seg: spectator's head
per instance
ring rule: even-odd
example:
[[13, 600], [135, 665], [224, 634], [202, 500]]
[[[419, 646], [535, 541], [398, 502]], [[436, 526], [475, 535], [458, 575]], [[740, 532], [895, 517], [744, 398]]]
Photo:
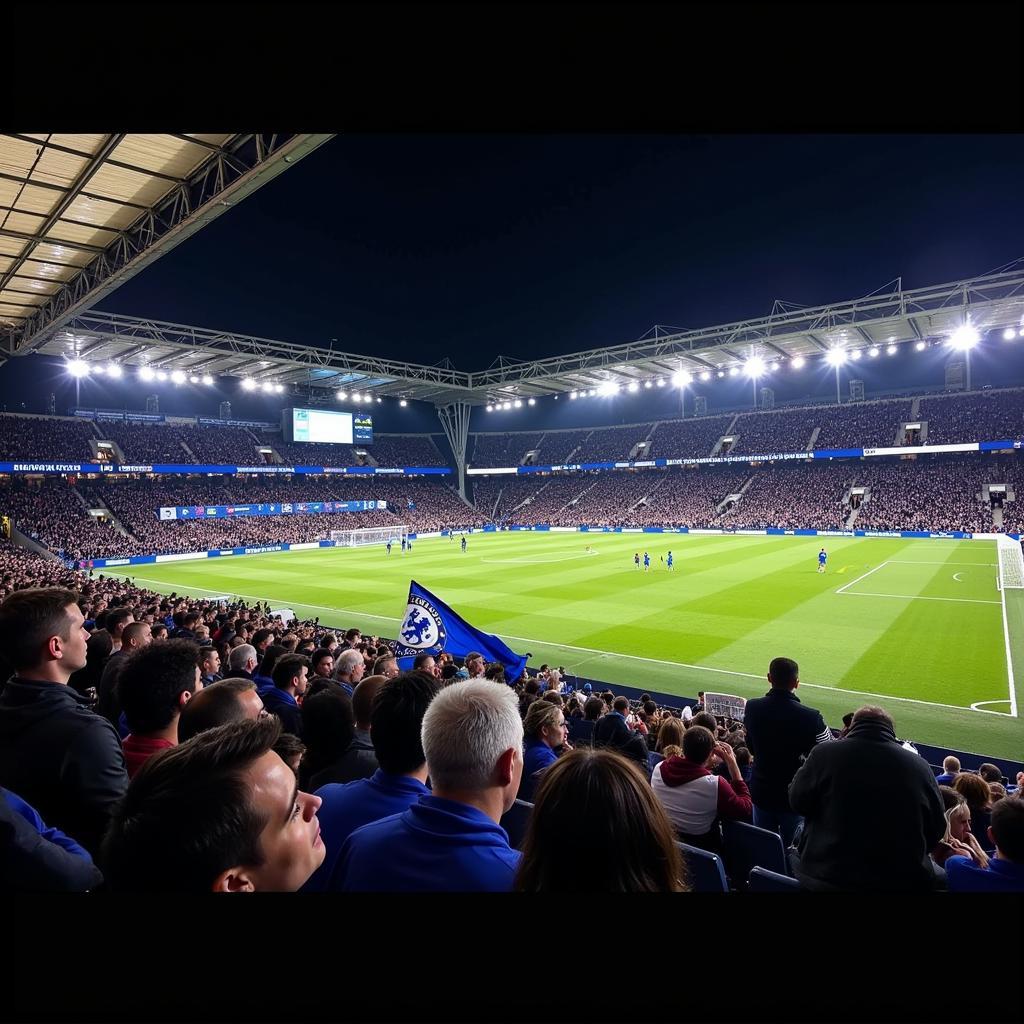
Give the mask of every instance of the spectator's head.
[[387, 654], [378, 657], [375, 661], [372, 670], [372, 675], [382, 675], [389, 679], [395, 678], [399, 673], [397, 661], [393, 655]]
[[988, 838], [995, 846], [999, 858], [1019, 865], [1024, 865], [1024, 798], [1017, 795], [999, 800], [992, 809], [991, 820], [988, 830]]
[[548, 676], [548, 692], [560, 693], [563, 685], [560, 672], [556, 669], [550, 669]]
[[559, 707], [564, 707], [564, 699], [560, 693], [548, 690], [543, 694], [541, 699], [545, 701], [553, 704]]
[[[440, 689], [438, 682], [429, 673], [407, 672], [386, 681], [380, 686], [372, 703], [370, 718], [370, 734], [380, 768], [391, 775], [426, 773], [425, 757], [422, 744], [422, 721], [428, 707]], [[356, 695], [368, 680], [364, 680], [356, 691]]]
[[357, 728], [364, 731], [369, 731], [371, 727], [371, 716], [373, 704], [382, 686], [388, 681], [386, 677], [382, 675], [364, 677], [353, 690], [352, 704]]
[[152, 640], [152, 628], [150, 624], [144, 621], [136, 621], [125, 626], [121, 635], [122, 645], [122, 651], [128, 653], [149, 645]]
[[629, 713], [629, 699], [623, 696], [619, 696], [614, 699], [612, 705], [612, 710], [625, 716]]
[[562, 708], [558, 704], [541, 699], [532, 703], [527, 711], [524, 723], [524, 734], [533, 743], [542, 743], [551, 748], [557, 748], [565, 743], [567, 736], [567, 726]]
[[[794, 660], [783, 657], [776, 657], [770, 663], [767, 677], [773, 689], [788, 691], [795, 690], [799, 684], [799, 670], [798, 665]], [[700, 702], [704, 704], [704, 696], [702, 691], [699, 695]]]
[[605, 708], [603, 700], [599, 697], [592, 697], [588, 697], [584, 705], [584, 719], [590, 721], [597, 721], [604, 712]]
[[130, 608], [121, 607], [108, 611], [106, 618], [105, 627], [110, 634], [113, 641], [117, 642], [121, 641], [123, 632], [126, 626], [134, 621], [134, 615]]
[[1007, 791], [1004, 785], [999, 782], [989, 782], [989, 787], [991, 795], [991, 802], [994, 804], [1007, 796]]
[[257, 654], [255, 648], [251, 645], [244, 643], [232, 648], [229, 658], [229, 665], [232, 672], [246, 672], [250, 674], [254, 673], [257, 666]]
[[685, 729], [681, 720], [674, 718], [669, 718], [662, 721], [657, 734], [656, 751], [665, 755], [665, 749], [669, 746], [682, 747], [684, 733], [690, 731]]
[[361, 631], [356, 628], [352, 628], [345, 632], [345, 639], [346, 643], [353, 647], [360, 643], [362, 639]]
[[187, 640], [172, 640], [155, 648], [151, 645], [127, 655], [117, 683], [118, 698], [132, 734], [138, 736], [159, 736], [177, 742], [177, 724], [182, 710], [202, 686], [198, 664], [198, 652], [194, 642]]
[[1002, 772], [996, 765], [989, 763], [984, 763], [978, 767], [978, 774], [982, 779], [988, 783], [1001, 783], [1002, 779]]
[[484, 678], [489, 681], [504, 684], [506, 683], [505, 667], [500, 663], [494, 662], [486, 666], [484, 672]]
[[14, 591], [0, 605], [0, 651], [17, 673], [27, 678], [66, 683], [72, 674], [86, 666], [89, 636], [83, 626], [84, 618], [77, 602], [77, 595], [71, 591], [57, 588], [34, 588]]
[[159, 622], [155, 622], [151, 628], [151, 637], [153, 642], [160, 642], [168, 640], [168, 630], [166, 624]]
[[938, 787], [944, 806], [944, 811], [947, 811], [953, 807], [964, 802], [962, 797], [950, 786], [940, 785]]
[[335, 660], [337, 679], [348, 683], [354, 687], [362, 678], [365, 670], [365, 661], [362, 654], [358, 651], [349, 649], [342, 652]]
[[971, 820], [970, 809], [964, 800], [960, 797], [957, 802], [947, 807], [944, 812], [947, 823], [947, 836], [965, 843], [967, 834], [971, 832]]
[[297, 654], [287, 654], [278, 659], [274, 669], [273, 676], [274, 686], [278, 689], [286, 691], [294, 696], [302, 697], [308, 688], [308, 671], [310, 663], [308, 658]]
[[274, 746], [274, 751], [289, 767], [297, 778], [301, 762], [306, 749], [304, 743], [296, 736], [289, 732], [282, 732]]
[[705, 766], [711, 758], [716, 742], [715, 735], [705, 727], [698, 725], [687, 729], [682, 738], [682, 747], [683, 757], [688, 761], [701, 766]]
[[842, 720], [844, 731], [848, 731], [852, 724], [854, 715], [852, 711], [843, 715]]
[[646, 779], [624, 757], [608, 749], [595, 750], [583, 748], [564, 755], [544, 772], [523, 845], [523, 856], [516, 880], [517, 890], [539, 892], [672, 892], [685, 890], [685, 872], [672, 826]]
[[354, 738], [355, 722], [351, 698], [332, 681], [327, 688], [307, 696], [301, 707], [302, 733], [307, 747], [306, 766], [311, 774], [327, 766], [343, 754]]
[[515, 696], [511, 690], [480, 681], [451, 683], [435, 697], [424, 716], [422, 731], [422, 742], [435, 795], [478, 806], [496, 822], [514, 803], [522, 775], [523, 726]]
[[708, 712], [700, 712], [691, 719], [690, 727], [696, 726], [700, 726], [709, 730], [713, 735], [717, 736], [718, 723], [714, 716]]
[[254, 670], [255, 674], [272, 680], [277, 661], [288, 652], [288, 648], [282, 644], [269, 643], [262, 653], [256, 649], [256, 655], [259, 660], [258, 667]]
[[877, 706], [872, 706], [868, 705], [860, 708], [854, 713], [853, 724], [856, 725], [862, 722], [872, 722], [881, 724], [891, 730], [895, 734], [895, 724], [891, 716], [883, 709]]
[[209, 730], [149, 761], [139, 770], [114, 814], [103, 848], [103, 873], [113, 891], [167, 891], [186, 892], [297, 891], [323, 861], [325, 852], [316, 815], [321, 799], [298, 791], [295, 775], [273, 749], [282, 731], [276, 717], [254, 722], [239, 722]]
[[274, 635], [273, 630], [266, 628], [262, 628], [255, 631], [252, 637], [252, 645], [256, 649], [258, 656], [263, 657], [268, 646], [272, 644]]
[[204, 647], [200, 648], [199, 663], [201, 673], [204, 677], [218, 674], [221, 666], [221, 660], [219, 652], [214, 647]]
[[334, 653], [338, 645], [338, 641], [334, 634], [328, 633], [321, 638], [321, 647]]
[[334, 660], [332, 652], [325, 648], [320, 648], [314, 652], [310, 659], [311, 664], [310, 669], [313, 675], [325, 677], [332, 677], [334, 669]]
[[183, 708], [178, 723], [178, 742], [183, 743], [202, 732], [230, 723], [246, 720], [255, 720], [268, 714], [252, 680], [241, 678], [228, 678], [204, 687], [194, 695]]
[[643, 703], [643, 710], [649, 718], [657, 713], [657, 705], [653, 700], [649, 699]]
[[955, 756], [949, 755], [944, 758], [942, 767], [945, 774], [955, 775], [960, 771], [961, 767], [959, 759]]
[[466, 655], [464, 663], [470, 679], [474, 679], [483, 676], [485, 669], [485, 659], [481, 653], [474, 651]]
[[415, 656], [413, 663], [413, 670], [418, 671], [425, 671], [431, 674], [436, 678], [441, 679], [440, 668], [432, 655], [425, 653], [421, 653]]
[[961, 772], [954, 781], [953, 787], [965, 800], [972, 812], [976, 812], [987, 809], [991, 803], [991, 792], [987, 783], [979, 775]]

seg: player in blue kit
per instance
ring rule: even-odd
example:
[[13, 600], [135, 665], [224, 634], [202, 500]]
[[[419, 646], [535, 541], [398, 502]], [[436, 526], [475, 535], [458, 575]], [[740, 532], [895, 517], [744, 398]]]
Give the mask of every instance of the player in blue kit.
[[649, 571], [650, 563], [649, 553], [645, 551], [643, 557], [644, 571], [647, 572]]
[[670, 571], [674, 571], [673, 555], [671, 551], [668, 551], [667, 556], [667, 569]]
[[827, 553], [823, 547], [818, 554], [818, 573], [825, 573], [827, 558]]

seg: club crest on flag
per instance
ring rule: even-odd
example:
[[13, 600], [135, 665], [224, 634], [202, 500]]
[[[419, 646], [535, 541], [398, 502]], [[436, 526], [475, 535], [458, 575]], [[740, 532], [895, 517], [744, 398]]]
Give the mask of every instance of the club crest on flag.
[[438, 610], [428, 601], [417, 595], [410, 595], [405, 617], [400, 628], [400, 640], [403, 646], [417, 652], [432, 649], [443, 649], [446, 636], [444, 624]]

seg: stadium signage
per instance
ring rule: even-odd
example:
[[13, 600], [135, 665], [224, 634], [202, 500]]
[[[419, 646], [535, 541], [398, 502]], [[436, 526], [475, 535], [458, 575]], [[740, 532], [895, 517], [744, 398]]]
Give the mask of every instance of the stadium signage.
[[64, 463], [0, 463], [0, 471], [32, 473], [38, 472], [49, 473], [74, 473], [91, 471], [94, 467], [88, 465]]
[[156, 512], [158, 519], [163, 521], [178, 520], [218, 519], [257, 516], [351, 512], [362, 512], [387, 508], [387, 502], [382, 500], [356, 500], [352, 501], [324, 501], [269, 503], [230, 506], [216, 505], [161, 507]]

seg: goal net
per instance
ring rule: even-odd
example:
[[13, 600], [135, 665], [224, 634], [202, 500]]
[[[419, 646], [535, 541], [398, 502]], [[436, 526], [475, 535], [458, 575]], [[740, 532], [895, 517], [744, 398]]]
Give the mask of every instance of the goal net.
[[1020, 543], [1007, 536], [1001, 535], [997, 537], [998, 569], [998, 585], [1000, 590], [1024, 588], [1024, 552]]
[[400, 548], [402, 540], [408, 540], [409, 529], [407, 525], [392, 526], [345, 530], [331, 530], [330, 539], [335, 542], [336, 546], [348, 546], [353, 547], [379, 544], [386, 545], [389, 541]]

